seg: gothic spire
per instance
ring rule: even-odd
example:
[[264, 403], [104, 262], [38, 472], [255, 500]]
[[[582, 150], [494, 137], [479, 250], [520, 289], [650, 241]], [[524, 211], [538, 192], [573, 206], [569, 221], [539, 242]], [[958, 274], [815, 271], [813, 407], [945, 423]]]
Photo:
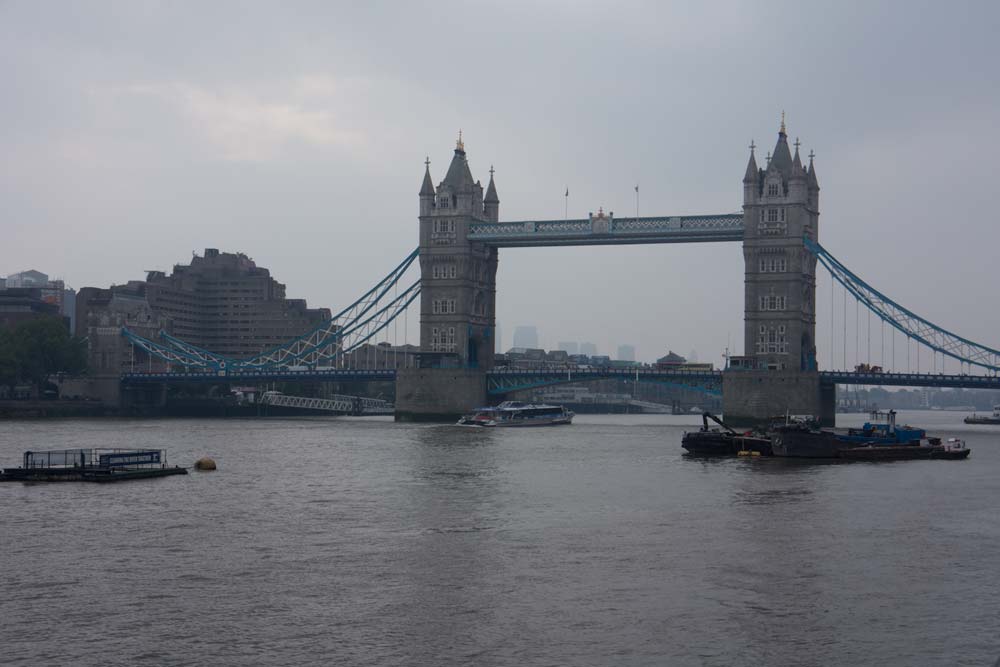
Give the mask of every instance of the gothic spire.
[[788, 146], [784, 117], [784, 112], [782, 112], [782, 119], [777, 142], [773, 152], [771, 161], [768, 168], [777, 170], [786, 179], [791, 175], [792, 167], [792, 158], [790, 150]]
[[806, 179], [806, 173], [803, 167], [800, 159], [799, 150], [800, 143], [798, 139], [794, 142], [795, 150], [791, 170], [791, 178], [802, 179]]
[[425, 173], [421, 189], [419, 195], [422, 196], [435, 196], [435, 190], [429, 171], [429, 166], [430, 162], [428, 157], [425, 161]]
[[497, 193], [494, 180], [494, 170], [491, 164], [490, 173], [490, 179], [484, 201], [486, 203], [499, 203], [499, 199]]
[[468, 165], [461, 130], [460, 130], [453, 157], [446, 175], [441, 185], [448, 186], [454, 192], [463, 192], [471, 190], [474, 187], [475, 183]]
[[809, 155], [809, 162], [807, 182], [809, 188], [818, 190], [819, 188], [814, 162], [814, 153], [811, 151]]
[[759, 175], [759, 171], [755, 159], [754, 150], [756, 146], [752, 140], [750, 147], [751, 152], [747, 167], [743, 181], [745, 183], [752, 183], [757, 181]]

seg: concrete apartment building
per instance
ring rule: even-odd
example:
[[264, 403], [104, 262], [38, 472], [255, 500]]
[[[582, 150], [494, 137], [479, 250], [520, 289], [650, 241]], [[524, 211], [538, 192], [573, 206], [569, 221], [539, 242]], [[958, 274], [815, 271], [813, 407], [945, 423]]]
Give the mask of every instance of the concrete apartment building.
[[82, 393], [109, 402], [118, 402], [118, 380], [121, 373], [133, 370], [167, 370], [163, 362], [134, 349], [121, 335], [121, 328], [126, 327], [141, 336], [155, 340], [161, 329], [191, 344], [234, 358], [249, 357], [303, 334], [330, 318], [331, 314], [327, 308], [309, 309], [304, 299], [286, 299], [285, 286], [271, 277], [270, 272], [242, 253], [226, 253], [207, 248], [203, 256], [194, 256], [188, 265], [175, 265], [172, 272], [150, 271], [145, 281], [133, 281], [106, 289], [85, 287], [78, 292], [76, 305], [77, 335], [88, 338], [88, 359], [92, 381]]
[[144, 284], [145, 298], [152, 309], [170, 319], [174, 336], [193, 344], [230, 357], [248, 357], [276, 346], [315, 327], [332, 316], [328, 308], [309, 309], [303, 299], [287, 299], [285, 286], [272, 278], [268, 269], [261, 267], [243, 253], [226, 253], [210, 248], [201, 256], [194, 256], [189, 265], [175, 265], [171, 274], [158, 271], [150, 271]]

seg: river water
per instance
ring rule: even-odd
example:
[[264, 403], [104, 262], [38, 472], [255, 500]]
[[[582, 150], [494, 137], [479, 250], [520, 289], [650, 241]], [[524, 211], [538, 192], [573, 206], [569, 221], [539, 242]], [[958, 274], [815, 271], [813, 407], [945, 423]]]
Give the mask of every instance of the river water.
[[[218, 460], [217, 472], [108, 485], [68, 484], [0, 484], [0, 664], [16, 665], [993, 665], [1000, 651], [1000, 428], [964, 426], [958, 413], [906, 412], [899, 418], [939, 434], [964, 436], [974, 452], [968, 461], [820, 464], [767, 459], [692, 460], [681, 456], [680, 437], [698, 417], [581, 415], [570, 428], [481, 430], [395, 423], [381, 418], [217, 420], [85, 420], [0, 422], [0, 464], [16, 466], [24, 449], [112, 446], [165, 448], [172, 463], [187, 465], [206, 454]], [[861, 416], [842, 416], [840, 424], [860, 423]]]

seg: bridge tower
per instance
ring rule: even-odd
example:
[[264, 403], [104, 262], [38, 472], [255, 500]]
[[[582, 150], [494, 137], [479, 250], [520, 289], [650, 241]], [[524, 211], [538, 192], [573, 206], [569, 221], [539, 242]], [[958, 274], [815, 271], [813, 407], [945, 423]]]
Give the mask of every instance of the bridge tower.
[[816, 257], [804, 248], [804, 236], [818, 242], [819, 213], [818, 208], [819, 186], [812, 157], [808, 168], [803, 168], [796, 139], [794, 157], [789, 148], [783, 118], [777, 142], [765, 169], [758, 169], [752, 147], [744, 181], [745, 334], [744, 345], [745, 355], [756, 360], [756, 367], [771, 370], [816, 371], [815, 323]]
[[758, 167], [753, 145], [743, 181], [744, 191], [745, 326], [744, 337], [744, 357], [734, 357], [724, 380], [725, 414], [735, 422], [761, 420], [788, 412], [814, 415], [827, 423], [832, 419], [832, 388], [820, 386], [816, 358], [816, 257], [804, 247], [804, 237], [818, 242], [819, 220], [819, 187], [812, 155], [808, 167], [803, 167], [796, 138], [793, 154], [789, 147], [783, 114], [777, 142], [763, 169]]
[[428, 159], [419, 198], [419, 258], [421, 269], [420, 345], [423, 361], [419, 370], [399, 374], [397, 381], [397, 419], [448, 419], [485, 403], [485, 372], [493, 367], [495, 346], [495, 310], [497, 249], [467, 239], [472, 223], [498, 222], [499, 200], [491, 166], [490, 179], [485, 194], [481, 183], [473, 179], [460, 131], [451, 162], [443, 180], [435, 187], [431, 178]]
[[428, 161], [420, 194], [419, 238], [421, 274], [421, 352], [456, 353], [459, 366], [487, 370], [493, 367], [497, 249], [466, 240], [471, 223], [498, 222], [499, 204], [492, 168], [485, 198], [481, 183], [473, 179], [460, 133], [447, 174], [437, 187], [433, 188]]

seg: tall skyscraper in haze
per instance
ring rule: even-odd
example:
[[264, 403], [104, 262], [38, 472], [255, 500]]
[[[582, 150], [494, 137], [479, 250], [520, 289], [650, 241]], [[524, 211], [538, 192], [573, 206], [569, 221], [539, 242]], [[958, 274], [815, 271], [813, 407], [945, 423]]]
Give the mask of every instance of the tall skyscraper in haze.
[[517, 348], [539, 348], [537, 327], [528, 325], [516, 327], [513, 336], [513, 343], [512, 347]]
[[623, 361], [635, 361], [635, 349], [634, 345], [628, 344], [623, 344], [618, 347], [617, 359]]

